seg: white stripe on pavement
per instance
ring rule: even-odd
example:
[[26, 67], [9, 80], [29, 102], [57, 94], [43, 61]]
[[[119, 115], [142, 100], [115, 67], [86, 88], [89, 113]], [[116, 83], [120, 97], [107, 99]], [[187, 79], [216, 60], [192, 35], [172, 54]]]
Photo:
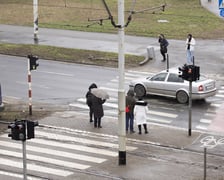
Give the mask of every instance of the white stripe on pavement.
[[200, 122], [203, 123], [209, 124], [213, 121], [206, 119], [200, 119]]
[[152, 122], [151, 121], [155, 122], [162, 123], [170, 124], [172, 121], [171, 120], [157, 119], [153, 118], [149, 117], [151, 118], [147, 118], [147, 122], [148, 121]]
[[[73, 174], [74, 173], [66, 170], [63, 170], [52, 168], [42, 166], [29, 163], [27, 165], [27, 169], [33, 171], [35, 171], [43, 173], [52, 174], [54, 175], [61, 176], [65, 177]], [[22, 169], [23, 167], [23, 163], [16, 161], [11, 160], [2, 158], [0, 158], [0, 163], [1, 165], [5, 165], [8, 166]]]
[[[27, 154], [27, 159], [36, 161], [48, 163], [61, 166], [63, 167], [74, 168], [83, 169], [81, 170], [89, 168], [91, 166], [79, 164], [71, 162], [60, 160], [55, 159], [51, 158], [44, 157], [35, 155]], [[23, 158], [22, 153], [16, 152], [15, 151], [1, 150], [0, 153], [2, 155], [10, 156], [12, 157]]]
[[[16, 178], [24, 179], [22, 178], [25, 177], [21, 174], [9, 172], [3, 171], [0, 170], [0, 175], [9, 176]], [[30, 180], [42, 180], [42, 178], [38, 178], [29, 176], [27, 176], [27, 179]]]
[[[33, 146], [27, 144], [27, 150], [40, 153], [52, 155], [56, 155], [62, 157], [73, 159], [76, 159], [84, 161], [99, 163], [106, 161], [106, 159], [101, 158], [97, 158], [85, 155], [71, 153], [63, 151], [54, 150], [46, 148], [44, 148]], [[4, 141], [0, 141], [0, 146], [2, 146], [14, 148], [20, 149], [22, 148], [20, 144], [16, 143], [13, 143]], [[81, 167], [82, 169], [82, 164]], [[77, 168], [79, 168], [78, 166]]]
[[177, 114], [169, 113], [161, 112], [152, 110], [148, 110], [147, 114], [151, 115], [149, 114], [155, 115], [167, 117], [172, 118], [177, 118], [178, 115]]
[[46, 140], [36, 138], [32, 141], [35, 143], [47, 145], [57, 147], [65, 147], [65, 145], [67, 149], [78, 150], [78, 151], [82, 151], [90, 153], [98, 154], [103, 155], [116, 157], [117, 156], [117, 152], [115, 152], [107, 150], [96, 148], [84, 146], [80, 145], [70, 144], [69, 145], [64, 143], [54, 141]]
[[[106, 142], [91, 140], [83, 138], [78, 137], [74, 137], [70, 136], [62, 135], [46, 132], [38, 131], [39, 130], [35, 131], [37, 136], [42, 136], [46, 137], [50, 139], [54, 139], [60, 141], [65, 141], [78, 142], [84, 144], [88, 144], [100, 146], [112, 148], [118, 149], [118, 144], [117, 144]], [[137, 149], [136, 147], [128, 146], [126, 146], [127, 150], [132, 150], [130, 151]]]

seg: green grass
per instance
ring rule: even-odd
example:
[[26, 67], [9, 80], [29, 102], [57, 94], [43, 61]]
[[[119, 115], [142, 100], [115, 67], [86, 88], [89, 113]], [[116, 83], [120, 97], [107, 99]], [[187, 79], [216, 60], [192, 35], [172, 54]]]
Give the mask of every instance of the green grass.
[[[137, 0], [134, 10], [137, 11], [158, 6], [166, 3], [167, 5], [164, 12], [152, 10], [141, 13], [133, 14], [131, 23], [125, 30], [127, 34], [132, 35], [156, 37], [160, 33], [166, 34], [167, 38], [180, 39], [186, 39], [186, 34], [191, 33], [197, 38], [216, 39], [224, 37], [224, 20], [209, 12], [200, 6], [200, 0], [194, 0]], [[97, 32], [102, 32], [117, 33], [117, 29], [112, 26], [110, 20], [104, 20], [102, 26], [96, 23], [97, 21], [88, 21], [88, 19], [94, 19], [109, 18], [101, 0], [95, 0], [38, 0], [39, 4], [39, 28], [43, 27], [63, 29]], [[33, 26], [33, 18], [32, 1], [28, 0], [0, 0], [1, 4], [0, 9], [0, 23], [5, 24], [12, 24], [29, 26]], [[117, 23], [117, 0], [107, 0], [107, 2], [116, 23]], [[127, 21], [128, 12], [132, 6], [133, 0], [125, 0], [125, 18]], [[167, 20], [169, 23], [159, 23], [158, 20]], [[88, 27], [86, 27], [94, 22], [95, 24]]]

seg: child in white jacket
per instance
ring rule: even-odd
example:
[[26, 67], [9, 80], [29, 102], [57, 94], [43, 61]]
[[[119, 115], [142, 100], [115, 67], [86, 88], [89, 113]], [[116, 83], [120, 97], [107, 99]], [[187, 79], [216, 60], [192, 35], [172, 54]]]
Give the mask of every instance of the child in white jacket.
[[147, 104], [148, 103], [144, 101], [140, 98], [139, 97], [138, 102], [137, 100], [134, 108], [134, 115], [135, 121], [138, 126], [139, 132], [139, 134], [142, 134], [141, 127], [141, 125], [143, 125], [145, 132], [146, 135], [148, 132], [147, 128], [146, 115], [148, 109]]

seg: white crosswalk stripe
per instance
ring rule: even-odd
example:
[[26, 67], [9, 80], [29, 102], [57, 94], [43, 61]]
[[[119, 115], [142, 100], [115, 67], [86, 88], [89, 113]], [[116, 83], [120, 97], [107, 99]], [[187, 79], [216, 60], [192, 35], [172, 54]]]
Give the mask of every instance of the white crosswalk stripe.
[[[38, 173], [40, 173], [44, 177], [58, 176], [60, 178], [69, 176], [73, 174], [74, 169], [81, 170], [85, 170], [96, 164], [102, 163], [106, 161], [111, 158], [114, 158], [118, 156], [118, 140], [115, 141], [116, 137], [110, 137], [102, 134], [97, 136], [93, 133], [90, 132], [80, 133], [69, 132], [60, 128], [49, 131], [49, 128], [37, 127], [35, 133], [35, 138], [31, 140], [26, 140], [26, 156], [28, 161], [27, 166], [28, 175], [32, 175], [37, 178], [28, 177], [28, 179], [35, 179], [39, 180]], [[21, 141], [15, 141], [10, 139], [7, 134], [2, 134], [0, 137], [0, 165], [1, 169], [7, 169], [7, 167], [11, 167], [10, 169], [16, 168], [17, 169], [21, 169], [21, 174], [18, 174], [18, 171], [13, 172], [11, 171], [0, 171], [0, 180], [2, 175], [18, 178], [22, 178], [23, 161], [22, 146], [23, 148]], [[127, 151], [132, 151], [137, 149], [137, 147], [127, 146]], [[106, 136], [107, 141], [103, 140]]]

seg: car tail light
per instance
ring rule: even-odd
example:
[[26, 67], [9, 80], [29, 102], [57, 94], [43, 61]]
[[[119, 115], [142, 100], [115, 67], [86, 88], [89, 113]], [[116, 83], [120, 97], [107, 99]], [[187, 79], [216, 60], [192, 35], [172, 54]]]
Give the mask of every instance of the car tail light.
[[198, 91], [203, 91], [204, 89], [202, 85], [201, 84], [198, 88]]

